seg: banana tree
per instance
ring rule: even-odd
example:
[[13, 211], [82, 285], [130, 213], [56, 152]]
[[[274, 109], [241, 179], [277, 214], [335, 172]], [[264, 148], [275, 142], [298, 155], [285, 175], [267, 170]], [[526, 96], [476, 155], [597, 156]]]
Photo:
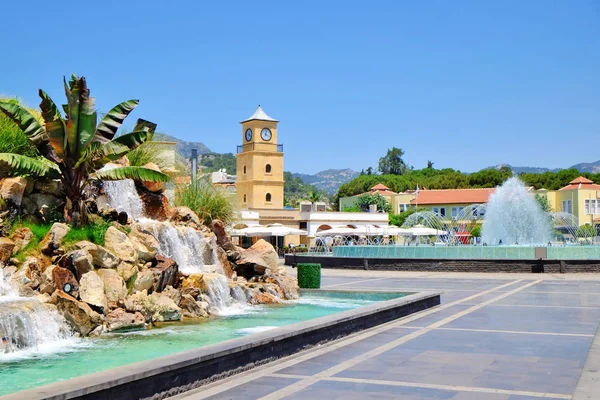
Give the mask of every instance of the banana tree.
[[138, 104], [138, 100], [129, 100], [119, 104], [106, 113], [98, 124], [95, 106], [95, 99], [91, 97], [85, 78], [73, 75], [68, 83], [64, 78], [64, 86], [67, 102], [62, 108], [65, 113], [64, 117], [59, 109], [46, 92], [40, 89], [38, 94], [41, 98], [40, 109], [44, 124], [40, 123], [28, 110], [14, 102], [0, 101], [0, 111], [17, 124], [43, 157], [37, 159], [18, 154], [0, 153], [0, 170], [7, 171], [3, 175], [16, 176], [26, 174], [59, 178], [64, 186], [65, 204], [65, 217], [68, 222], [80, 223], [84, 224], [87, 220], [84, 204], [85, 189], [93, 179], [108, 180], [132, 179], [140, 181], [165, 182], [170, 179], [166, 174], [146, 168], [126, 166], [108, 170], [101, 169], [108, 163], [117, 160], [152, 137], [153, 132], [146, 127], [136, 126], [133, 132], [118, 137], [114, 136], [126, 117]]

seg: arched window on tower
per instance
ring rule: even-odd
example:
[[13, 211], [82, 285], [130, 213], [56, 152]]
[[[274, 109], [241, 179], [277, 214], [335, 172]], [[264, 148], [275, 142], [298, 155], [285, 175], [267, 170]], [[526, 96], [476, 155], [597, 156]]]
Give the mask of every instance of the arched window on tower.
[[246, 203], [247, 202], [247, 198], [245, 193], [243, 196], [243, 202]]
[[246, 165], [244, 165], [243, 168], [243, 174], [246, 174]]
[[272, 168], [270, 164], [266, 164], [265, 171], [267, 173], [271, 173], [271, 170]]
[[266, 195], [266, 202], [271, 202], [271, 195], [272, 194], [268, 193]]

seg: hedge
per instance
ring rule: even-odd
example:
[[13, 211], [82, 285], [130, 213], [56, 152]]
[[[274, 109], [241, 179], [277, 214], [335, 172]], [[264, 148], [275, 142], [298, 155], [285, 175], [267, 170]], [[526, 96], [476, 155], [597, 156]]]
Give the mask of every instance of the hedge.
[[315, 263], [299, 263], [297, 266], [298, 284], [300, 288], [315, 289], [319, 289], [321, 282], [321, 264]]

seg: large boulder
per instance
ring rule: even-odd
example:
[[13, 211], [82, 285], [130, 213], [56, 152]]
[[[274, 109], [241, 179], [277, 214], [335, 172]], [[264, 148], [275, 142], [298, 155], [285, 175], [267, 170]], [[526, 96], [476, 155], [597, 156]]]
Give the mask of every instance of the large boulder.
[[57, 289], [53, 281], [53, 270], [58, 266], [54, 265], [49, 265], [44, 271], [41, 275], [41, 283], [38, 289], [41, 294], [47, 294], [51, 295]]
[[200, 318], [209, 316], [208, 312], [203, 308], [201, 302], [196, 301], [190, 294], [183, 295], [179, 304], [182, 310], [183, 317], [188, 318]]
[[8, 178], [1, 181], [0, 192], [0, 197], [7, 202], [10, 206], [20, 206], [22, 201], [23, 197], [27, 184], [27, 180], [22, 177], [15, 177], [13, 178]]
[[73, 273], [68, 269], [57, 266], [52, 270], [52, 281], [55, 287], [60, 290], [74, 297], [78, 297], [79, 285]]
[[48, 255], [52, 255], [60, 246], [65, 237], [70, 230], [69, 226], [63, 223], [54, 223], [42, 241], [40, 246], [42, 253]]
[[80, 288], [79, 293], [81, 301], [95, 307], [104, 313], [108, 307], [107, 298], [105, 294], [104, 281], [95, 271], [90, 271], [83, 274], [80, 280]]
[[13, 254], [13, 251], [16, 245], [15, 242], [8, 238], [4, 237], [0, 237], [0, 264], [5, 264], [9, 261]]
[[22, 250], [30, 243], [34, 236], [30, 228], [25, 227], [16, 229], [12, 234], [11, 238], [15, 244], [13, 251], [13, 255]]
[[128, 281], [138, 273], [138, 268], [136, 264], [134, 264], [127, 262], [121, 262], [117, 267], [116, 272], [122, 277], [124, 281]]
[[116, 304], [118, 301], [126, 298], [128, 292], [124, 281], [120, 275], [114, 270], [110, 269], [100, 269], [95, 272], [103, 279], [104, 285], [104, 292], [106, 296], [109, 303]]
[[147, 261], [151, 261], [156, 255], [158, 251], [159, 247], [159, 242], [154, 236], [151, 231], [142, 226], [138, 224], [134, 224], [134, 225], [129, 236], [135, 247], [137, 252], [138, 258]]
[[154, 321], [158, 322], [167, 321], [177, 321], [181, 319], [181, 310], [173, 300], [166, 295], [159, 293], [153, 293], [149, 296], [145, 290], [143, 291], [137, 292], [127, 297], [125, 301], [125, 308], [131, 312], [141, 312], [145, 317], [147, 321]]
[[48, 220], [54, 215], [58, 213], [62, 214], [61, 210], [64, 205], [64, 201], [60, 198], [49, 194], [37, 193], [33, 193], [29, 197], [35, 204], [36, 212], [40, 215], [46, 220]]
[[53, 295], [53, 299], [51, 302], [56, 305], [58, 310], [76, 331], [83, 336], [87, 335], [97, 326], [101, 323], [102, 319], [100, 315], [91, 309], [89, 305], [83, 302], [78, 301], [69, 295], [58, 289]]
[[144, 206], [144, 216], [151, 219], [163, 221], [168, 219], [167, 218], [169, 208], [169, 204], [168, 199], [164, 194], [152, 193], [144, 189], [137, 191], [141, 199]]
[[297, 280], [289, 275], [285, 274], [281, 274], [277, 274], [269, 275], [265, 278], [265, 283], [272, 283], [278, 286], [282, 291], [284, 295], [285, 299], [292, 300], [299, 298], [299, 289]]
[[133, 244], [129, 239], [126, 234], [113, 226], [110, 226], [107, 230], [105, 236], [105, 247], [122, 261], [133, 263], [137, 262], [137, 252]]
[[133, 286], [133, 292], [142, 291], [144, 290], [149, 291], [153, 288], [154, 282], [154, 275], [153, 271], [149, 270], [143, 270], [139, 271]]
[[178, 206], [170, 209], [168, 215], [169, 220], [180, 225], [184, 225], [192, 227], [197, 229], [201, 229], [203, 225], [200, 220], [196, 213], [189, 208], [184, 206]]
[[109, 269], [118, 267], [119, 262], [118, 258], [104, 247], [94, 244], [88, 241], [81, 241], [74, 246], [79, 249], [86, 250], [92, 257], [94, 267], [99, 268], [107, 268]]
[[217, 247], [216, 250], [218, 261], [218, 262], [221, 266], [224, 272], [224, 273], [228, 279], [231, 279], [233, 275], [233, 270], [228, 259], [226, 252], [221, 247]]
[[130, 313], [120, 308], [112, 310], [106, 315], [106, 330], [110, 332], [111, 331], [125, 330], [144, 329], [145, 325], [145, 318], [140, 312], [136, 312]]
[[249, 302], [254, 305], [263, 304], [279, 304], [283, 303], [283, 300], [276, 296], [270, 293], [266, 292], [258, 291], [254, 291], [253, 296], [249, 298]]
[[43, 276], [45, 268], [40, 259], [29, 255], [23, 263], [20, 270], [24, 273], [25, 276], [29, 281], [27, 285], [33, 289], [37, 289], [40, 286], [44, 279]]
[[241, 258], [236, 261], [237, 267], [243, 267], [238, 270], [238, 274], [248, 277], [255, 275], [263, 275], [268, 270], [276, 272], [279, 266], [279, 258], [273, 246], [268, 242], [263, 239], [259, 239], [255, 244], [241, 254]]
[[49, 180], [43, 179], [41, 180], [36, 180], [34, 184], [34, 189], [38, 192], [52, 195], [59, 198], [64, 195], [64, 187], [61, 181], [57, 179], [55, 180]]
[[226, 251], [235, 251], [236, 247], [231, 241], [230, 237], [226, 234], [225, 226], [223, 222], [217, 219], [214, 219], [211, 224], [211, 229], [214, 233], [216, 235], [217, 243], [220, 247]]
[[78, 280], [81, 279], [82, 275], [88, 272], [93, 270], [93, 258], [90, 253], [86, 250], [82, 249], [78, 249], [67, 253], [64, 257], [59, 263], [60, 266], [66, 267], [74, 272]]
[[[143, 186], [149, 191], [155, 193], [160, 193], [164, 192], [165, 188], [165, 183], [163, 182], [158, 182], [142, 181]], [[152, 162], [145, 164], [144, 167], [155, 171], [161, 172], [161, 170], [158, 166], [158, 165]]]
[[178, 266], [175, 260], [163, 256], [157, 255], [152, 268], [150, 268], [154, 275], [154, 292], [162, 292], [167, 286], [178, 287], [179, 280], [178, 279]]

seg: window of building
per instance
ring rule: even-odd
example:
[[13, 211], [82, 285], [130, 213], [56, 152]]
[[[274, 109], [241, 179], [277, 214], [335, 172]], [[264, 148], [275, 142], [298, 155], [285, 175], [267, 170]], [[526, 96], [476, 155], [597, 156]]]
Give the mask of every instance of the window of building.
[[247, 198], [245, 193], [243, 196], [243, 202], [246, 203], [247, 202]]
[[266, 196], [266, 202], [271, 202], [271, 200], [272, 198], [270, 193], [267, 193]]
[[454, 218], [458, 218], [460, 213], [462, 209], [462, 207], [451, 207], [451, 217]]
[[270, 164], [266, 164], [265, 171], [267, 173], [271, 173], [271, 166]]
[[398, 213], [400, 213], [408, 210], [410, 206], [410, 204], [398, 204]]
[[246, 174], [246, 165], [244, 165], [243, 168], [243, 174]]
[[565, 200], [563, 201], [562, 202], [562, 211], [566, 213], [572, 214], [572, 201], [570, 200]]
[[596, 199], [586, 199], [584, 205], [585, 210], [585, 214], [589, 215], [592, 214], [600, 214], [600, 201]]
[[445, 217], [446, 215], [446, 208], [444, 207], [433, 207], [432, 210], [435, 213], [439, 216], [441, 217]]

